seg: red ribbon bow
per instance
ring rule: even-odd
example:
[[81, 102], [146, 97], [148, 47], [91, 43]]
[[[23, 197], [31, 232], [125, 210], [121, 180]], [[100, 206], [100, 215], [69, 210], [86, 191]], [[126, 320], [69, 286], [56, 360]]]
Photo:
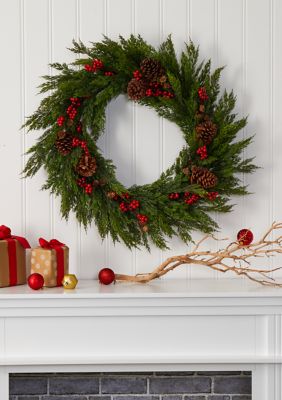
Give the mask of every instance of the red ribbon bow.
[[48, 241], [43, 238], [39, 238], [39, 243], [42, 248], [52, 250], [53, 248], [56, 252], [57, 258], [57, 286], [62, 286], [62, 282], [64, 275], [64, 271], [65, 267], [64, 262], [64, 253], [63, 246], [65, 246], [66, 245], [62, 243], [56, 239], [52, 239]]
[[6, 240], [8, 244], [9, 267], [9, 272], [10, 286], [13, 286], [17, 284], [17, 268], [16, 245], [16, 241], [17, 241], [21, 244], [24, 249], [30, 248], [30, 245], [28, 241], [24, 238], [19, 236], [11, 235], [11, 229], [5, 225], [1, 225], [0, 228], [0, 240]]

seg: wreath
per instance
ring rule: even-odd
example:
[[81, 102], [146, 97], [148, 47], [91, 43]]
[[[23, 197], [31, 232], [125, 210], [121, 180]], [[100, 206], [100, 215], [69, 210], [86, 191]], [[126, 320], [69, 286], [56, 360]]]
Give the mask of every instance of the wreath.
[[[78, 221], [86, 227], [94, 220], [103, 239], [109, 233], [114, 241], [122, 241], [130, 248], [145, 245], [149, 250], [149, 239], [160, 248], [166, 248], [166, 237], [178, 236], [185, 242], [191, 241], [191, 231], [198, 230], [209, 233], [217, 229], [217, 223], [210, 217], [209, 212], [229, 212], [232, 207], [228, 202], [231, 196], [247, 194], [247, 190], [236, 174], [252, 172], [256, 168], [250, 159], [242, 159], [241, 154], [253, 137], [235, 141], [236, 135], [246, 124], [246, 118], [237, 119], [233, 111], [235, 104], [235, 94], [225, 92], [220, 96], [219, 80], [222, 67], [211, 73], [211, 61], [199, 62], [199, 49], [191, 42], [187, 44], [178, 61], [170, 36], [157, 50], [139, 37], [131, 36], [127, 40], [122, 37], [117, 42], [107, 38], [87, 48], [82, 42], [74, 41], [72, 51], [80, 56], [71, 64], [50, 64], [60, 73], [50, 76], [44, 76], [44, 82], [40, 87], [42, 93], [49, 92], [33, 115], [28, 118], [25, 124], [28, 131], [43, 129], [43, 133], [34, 146], [29, 149], [30, 156], [24, 170], [25, 176], [32, 176], [43, 166], [47, 172], [47, 181], [42, 187], [61, 197], [61, 214], [66, 219], [73, 210]], [[104, 130], [106, 107], [110, 101], [121, 94], [126, 95], [129, 100], [154, 109], [160, 117], [165, 118], [179, 126], [186, 143], [171, 167], [161, 174], [154, 183], [127, 188], [116, 178], [114, 165], [111, 160], [105, 159], [97, 146], [97, 140]]]

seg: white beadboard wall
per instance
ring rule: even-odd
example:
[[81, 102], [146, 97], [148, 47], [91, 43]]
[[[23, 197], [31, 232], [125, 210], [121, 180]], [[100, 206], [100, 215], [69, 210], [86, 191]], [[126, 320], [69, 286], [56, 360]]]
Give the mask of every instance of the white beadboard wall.
[[[141, 250], [130, 251], [122, 244], [114, 245], [109, 238], [102, 243], [94, 227], [85, 232], [72, 216], [68, 222], [62, 221], [59, 212], [59, 200], [40, 190], [46, 174], [42, 170], [34, 179], [22, 180], [20, 174], [26, 160], [24, 153], [34, 143], [40, 132], [25, 135], [19, 130], [26, 116], [30, 115], [39, 104], [40, 96], [36, 95], [41, 76], [51, 72], [47, 64], [54, 61], [71, 61], [73, 56], [67, 49], [71, 44], [72, 38], [81, 38], [84, 42], [101, 40], [103, 33], [115, 39], [120, 34], [126, 37], [131, 33], [140, 34], [151, 43], [157, 46], [171, 32], [179, 53], [189, 37], [200, 46], [202, 58], [212, 58], [214, 66], [227, 65], [222, 78], [222, 87], [233, 88], [237, 96], [237, 111], [239, 115], [249, 115], [249, 124], [241, 136], [256, 134], [254, 143], [246, 152], [245, 157], [256, 155], [256, 161], [262, 168], [251, 176], [242, 177], [254, 194], [243, 198], [235, 198], [236, 207], [230, 215], [215, 215], [222, 229], [222, 236], [234, 238], [237, 231], [243, 227], [250, 227], [257, 237], [273, 220], [282, 220], [281, 204], [282, 200], [281, 178], [282, 174], [282, 114], [280, 109], [282, 102], [282, 2], [278, 0], [2, 0], [0, 6], [1, 57], [0, 70], [1, 93], [0, 100], [1, 119], [0, 162], [1, 175], [0, 223], [10, 226], [14, 233], [27, 236], [34, 246], [40, 236], [48, 238], [55, 237], [68, 244], [71, 249], [71, 270], [81, 278], [95, 279], [100, 268], [108, 266], [121, 273], [132, 273], [148, 271], [168, 255], [184, 253], [188, 247], [175, 238], [170, 242], [171, 250], [163, 252], [153, 247], [151, 253]], [[118, 177], [127, 185], [150, 182], [157, 178], [162, 170], [171, 164], [182, 145], [182, 137], [177, 127], [159, 118], [152, 112], [128, 102], [123, 96], [108, 106], [106, 131], [99, 143], [106, 156], [112, 158], [117, 166]], [[215, 279], [222, 277], [203, 268], [183, 267], [169, 276], [183, 278], [208, 277]], [[279, 264], [279, 257], [274, 260], [261, 260], [269, 266]], [[200, 233], [194, 233], [195, 240], [199, 237]]]

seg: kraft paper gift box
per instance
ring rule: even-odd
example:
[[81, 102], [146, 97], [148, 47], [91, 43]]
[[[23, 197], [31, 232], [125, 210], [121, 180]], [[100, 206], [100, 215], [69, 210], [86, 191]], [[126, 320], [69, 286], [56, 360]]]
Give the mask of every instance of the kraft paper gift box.
[[17, 236], [11, 235], [11, 229], [3, 225], [0, 228], [0, 287], [5, 287], [19, 285], [26, 283], [26, 249], [30, 247], [28, 242], [25, 238]]
[[31, 249], [31, 273], [37, 273], [41, 274], [44, 278], [44, 286], [49, 287], [62, 286], [62, 280], [65, 274], [68, 274], [69, 270], [69, 248], [65, 245], [53, 239], [50, 242], [40, 239], [41, 246]]

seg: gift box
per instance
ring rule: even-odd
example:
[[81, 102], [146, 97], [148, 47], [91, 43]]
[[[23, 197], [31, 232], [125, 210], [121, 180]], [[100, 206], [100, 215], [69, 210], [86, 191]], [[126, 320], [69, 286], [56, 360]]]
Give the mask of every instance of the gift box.
[[37, 273], [41, 274], [44, 278], [44, 286], [49, 287], [62, 286], [62, 281], [65, 274], [68, 274], [69, 270], [69, 248], [64, 244], [55, 239], [50, 240], [49, 242], [44, 239], [40, 238], [39, 241], [40, 246], [32, 249], [31, 254], [31, 273]]
[[26, 282], [26, 249], [31, 247], [25, 238], [17, 236], [11, 235], [11, 229], [3, 225], [0, 228], [0, 287], [4, 287], [25, 284]]

